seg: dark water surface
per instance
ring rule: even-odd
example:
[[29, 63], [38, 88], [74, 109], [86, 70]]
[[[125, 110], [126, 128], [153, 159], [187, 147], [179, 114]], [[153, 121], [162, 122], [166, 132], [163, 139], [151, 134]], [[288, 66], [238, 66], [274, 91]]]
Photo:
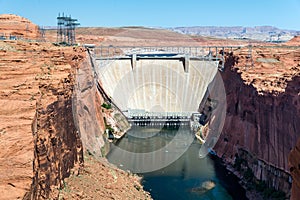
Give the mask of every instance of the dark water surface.
[[[187, 129], [179, 129], [161, 128], [145, 128], [135, 127], [128, 131], [124, 137], [112, 146], [110, 151], [107, 157], [110, 162], [118, 166], [119, 168], [137, 173], [143, 176], [142, 183], [146, 191], [150, 192], [151, 196], [156, 200], [167, 200], [172, 199], [181, 200], [211, 200], [218, 199], [222, 200], [237, 199], [241, 200], [246, 199], [245, 195], [245, 191], [238, 183], [238, 179], [226, 170], [219, 159], [211, 155], [204, 158], [198, 156], [201, 145], [194, 137], [192, 133]], [[211, 181], [216, 184], [212, 189], [207, 190], [202, 187], [203, 182]]]

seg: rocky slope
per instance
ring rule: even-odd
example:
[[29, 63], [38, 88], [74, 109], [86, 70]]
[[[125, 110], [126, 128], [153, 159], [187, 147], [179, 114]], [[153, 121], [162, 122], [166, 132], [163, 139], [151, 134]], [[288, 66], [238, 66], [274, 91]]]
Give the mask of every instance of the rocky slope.
[[124, 200], [141, 199], [146, 200], [151, 199], [150, 195], [142, 189], [140, 182], [140, 177], [131, 174], [123, 171], [111, 165], [104, 159], [96, 159], [92, 156], [87, 154], [85, 156], [85, 164], [84, 169], [80, 172], [80, 176], [72, 175], [68, 178], [64, 180], [65, 187], [59, 191], [59, 199], [86, 200], [94, 199], [109, 200], [111, 199]]
[[252, 49], [252, 60], [248, 58], [248, 49], [242, 48], [227, 58], [226, 67], [223, 77], [227, 95], [227, 114], [224, 128], [219, 140], [215, 149], [218, 155], [228, 162], [239, 168], [238, 171], [251, 173], [259, 180], [264, 181], [270, 187], [289, 193], [291, 181], [289, 175], [288, 157], [290, 150], [294, 147], [300, 132], [300, 78], [300, 49], [298, 48], [257, 46]]

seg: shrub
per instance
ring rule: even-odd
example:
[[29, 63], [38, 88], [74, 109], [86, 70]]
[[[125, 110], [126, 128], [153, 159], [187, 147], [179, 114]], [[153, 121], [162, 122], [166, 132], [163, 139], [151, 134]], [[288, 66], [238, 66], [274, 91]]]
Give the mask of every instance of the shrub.
[[102, 106], [103, 108], [110, 109], [112, 108], [111, 104], [109, 104], [103, 103]]

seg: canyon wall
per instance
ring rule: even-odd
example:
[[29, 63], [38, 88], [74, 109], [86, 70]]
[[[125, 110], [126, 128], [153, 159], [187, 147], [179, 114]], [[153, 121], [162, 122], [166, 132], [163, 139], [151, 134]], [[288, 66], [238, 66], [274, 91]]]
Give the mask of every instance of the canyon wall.
[[82, 144], [80, 140], [78, 132], [75, 127], [72, 112], [72, 90], [70, 87], [68, 92], [58, 96], [58, 100], [44, 108], [39, 105], [32, 127], [34, 136], [34, 174], [31, 194], [28, 194], [31, 199], [37, 199], [44, 198], [42, 199], [56, 198], [58, 195], [59, 189], [64, 186], [63, 180], [73, 172], [77, 173], [80, 167], [83, 163], [83, 151]]
[[[83, 148], [79, 133], [75, 124], [73, 117], [73, 89], [75, 81], [74, 76], [76, 69], [83, 58], [84, 54], [84, 50], [80, 48], [66, 49], [62, 54], [65, 62], [68, 69], [68, 73], [61, 77], [57, 75], [58, 81], [56, 85], [54, 81], [47, 79], [41, 80], [39, 86], [39, 96], [36, 102], [36, 113], [32, 125], [32, 131], [34, 143], [33, 174], [32, 183], [30, 191], [25, 194], [24, 199], [56, 199], [59, 194], [59, 190], [64, 187], [64, 179], [72, 174], [78, 174], [83, 164]], [[70, 55], [67, 49], [72, 53]]]
[[227, 162], [235, 165], [237, 160], [245, 160], [249, 168], [258, 180], [265, 181], [268, 186], [289, 193], [291, 180], [289, 176], [288, 156], [290, 151], [294, 147], [298, 137], [300, 136], [300, 103], [299, 96], [300, 78], [298, 69], [298, 75], [288, 82], [284, 92], [279, 94], [267, 93], [259, 94], [256, 88], [251, 84], [246, 84], [241, 77], [241, 74], [235, 66], [238, 62], [238, 57], [231, 55], [227, 57], [225, 70], [222, 74], [226, 90], [227, 106], [227, 114], [223, 131], [215, 148], [217, 154]]
[[[62, 82], [63, 89], [59, 91], [46, 85], [40, 88], [42, 95], [37, 104], [37, 112], [32, 127], [34, 138], [34, 174], [32, 186], [30, 192], [26, 194], [25, 199], [45, 199], [58, 198], [59, 190], [64, 187], [64, 179], [68, 177], [72, 174], [79, 174], [83, 164], [83, 153], [85, 150], [93, 154], [97, 157], [102, 156], [101, 147], [105, 146], [102, 135], [105, 127], [103, 117], [101, 111], [102, 97], [98, 94], [93, 75], [91, 64], [88, 57], [79, 66], [75, 66], [72, 74]], [[43, 95], [53, 95], [57, 95], [57, 100], [50, 104], [43, 102]]]

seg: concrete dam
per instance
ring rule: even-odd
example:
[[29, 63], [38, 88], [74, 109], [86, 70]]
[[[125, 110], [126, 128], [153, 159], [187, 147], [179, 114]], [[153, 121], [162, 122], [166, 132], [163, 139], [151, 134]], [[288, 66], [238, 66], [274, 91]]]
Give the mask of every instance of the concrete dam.
[[96, 54], [94, 58], [95, 68], [98, 78], [107, 94], [111, 97], [114, 102], [127, 117], [134, 116], [154, 115], [177, 116], [190, 116], [194, 113], [199, 112], [199, 106], [207, 92], [208, 87], [215, 78], [218, 71], [219, 65], [221, 59], [211, 55], [211, 50], [206, 53], [202, 50], [202, 55], [195, 56], [192, 51], [186, 53], [171, 51], [164, 51], [160, 50], [150, 51], [141, 47], [136, 50], [125, 51], [125, 55], [103, 56]]
[[[112, 135], [112, 139], [121, 138], [111, 143], [110, 155], [117, 159], [126, 158], [121, 164], [128, 167], [134, 172], [148, 172], [165, 167], [180, 157], [195, 140], [195, 136], [200, 139], [202, 144], [199, 150], [199, 156], [203, 158], [216, 143], [224, 123], [226, 107], [226, 98], [224, 86], [219, 72], [224, 68], [224, 56], [214, 47], [208, 47], [204, 50], [200, 48], [189, 48], [185, 51], [163, 48], [148, 49], [144, 47], [126, 49], [116, 46], [112, 52], [111, 47], [92, 47], [89, 51], [95, 84], [90, 80], [83, 80], [86, 84], [80, 86], [80, 94], [85, 98], [77, 97], [84, 100], [88, 98], [84, 88], [97, 84], [98, 90], [105, 102], [112, 105], [113, 109], [109, 111], [110, 115], [106, 115], [106, 120], [111, 126], [105, 125], [107, 140]], [[167, 142], [165, 146], [149, 152], [135, 153], [130, 150], [125, 150], [115, 145], [128, 140], [138, 140], [140, 144], [149, 143], [151, 148]], [[91, 152], [98, 152], [98, 145], [97, 136], [93, 137], [83, 137], [83, 141]], [[83, 107], [80, 112], [82, 126], [86, 126], [97, 119], [89, 117], [89, 112]], [[127, 120], [130, 125], [138, 125], [122, 131], [118, 124]], [[175, 119], [174, 133], [165, 131]], [[158, 138], [157, 145], [150, 139]], [[191, 131], [191, 127], [196, 127], [195, 132]], [[134, 149], [134, 145], [124, 145]], [[152, 126], [144, 129], [145, 124]], [[92, 92], [89, 98], [95, 98]], [[82, 79], [87, 77], [82, 72]], [[98, 133], [95, 126], [94, 134]], [[80, 102], [76, 105], [86, 105]], [[144, 122], [150, 120], [150, 125]], [[114, 129], [110, 135], [110, 128]], [[97, 107], [102, 107], [98, 103]], [[189, 126], [195, 124], [199, 126]], [[109, 122], [114, 119], [113, 123]]]
[[[107, 47], [94, 47], [89, 49], [94, 72], [94, 78], [99, 91], [105, 98], [107, 103], [110, 103], [119, 114], [112, 114], [119, 117], [115, 121], [119, 124], [125, 124], [142, 126], [155, 125], [162, 127], [171, 125], [181, 129], [188, 128], [193, 129], [194, 135], [189, 137], [178, 134], [178, 137], [186, 137], [188, 143], [192, 142], [195, 136], [203, 143], [199, 152], [200, 157], [206, 156], [209, 150], [214, 146], [218, 139], [225, 121], [226, 101], [226, 96], [222, 78], [219, 72], [223, 70], [224, 66], [224, 49], [227, 48], [231, 49], [236, 47], [113, 47], [109, 46]], [[124, 126], [119, 129], [121, 132], [111, 134], [107, 131], [107, 137], [118, 138], [122, 137], [129, 127]]]

